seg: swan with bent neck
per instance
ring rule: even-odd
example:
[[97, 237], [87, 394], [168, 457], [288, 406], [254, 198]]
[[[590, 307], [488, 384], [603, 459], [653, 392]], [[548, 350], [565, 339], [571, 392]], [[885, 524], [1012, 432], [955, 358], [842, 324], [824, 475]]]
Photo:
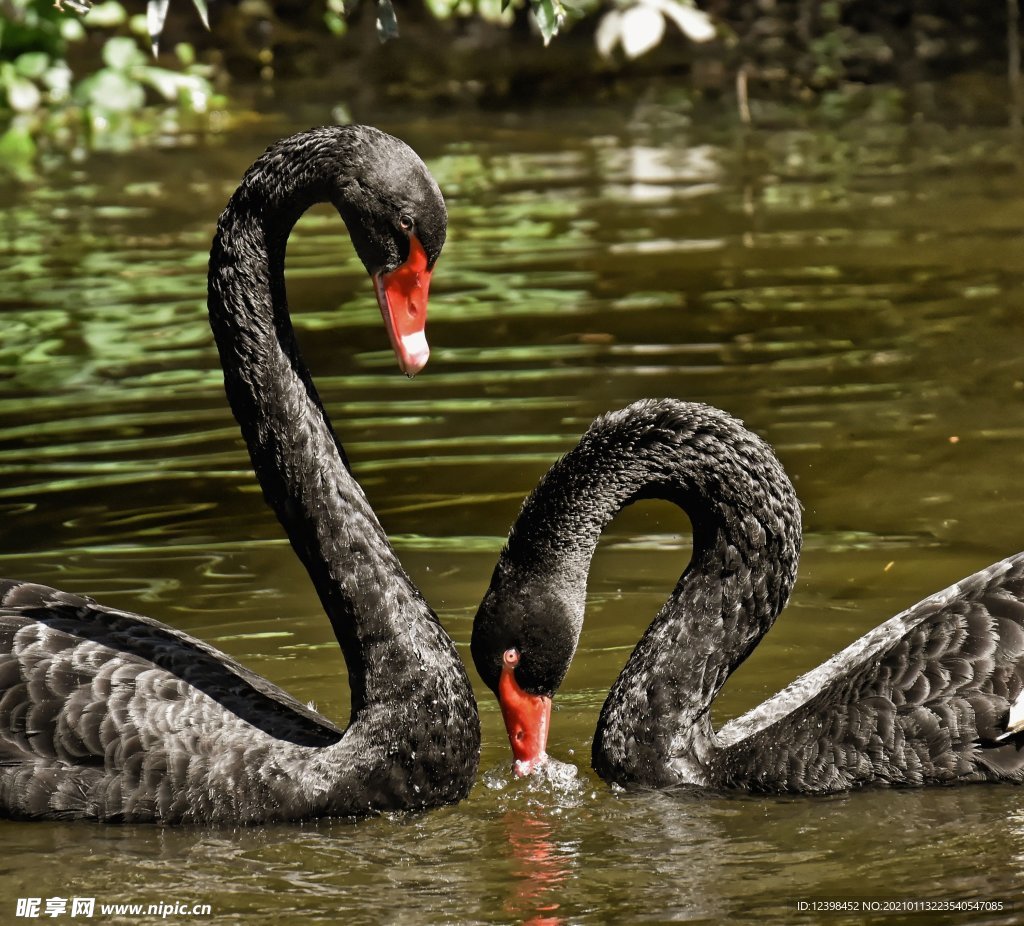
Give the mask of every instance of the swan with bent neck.
[[220, 218], [210, 257], [207, 303], [229, 399], [266, 498], [309, 574], [345, 657], [351, 690], [351, 718], [344, 730], [213, 647], [154, 620], [100, 605], [90, 599], [22, 581], [0, 582], [0, 814], [15, 818], [187, 823], [240, 824], [428, 808], [465, 798], [476, 776], [480, 737], [476, 701], [455, 646], [402, 566], [350, 468], [296, 344], [285, 297], [284, 274], [286, 239], [301, 214], [317, 201], [334, 203], [371, 278], [401, 370], [412, 376], [428, 360], [424, 328], [431, 274], [445, 239], [447, 215], [440, 191], [421, 160], [404, 142], [364, 125], [315, 129], [278, 142], [251, 166]]
[[794, 583], [802, 540], [800, 507], [792, 484], [770, 446], [729, 415], [709, 406], [672, 400], [646, 401], [599, 417], [572, 450], [552, 467], [521, 508], [473, 624], [472, 652], [479, 674], [499, 698], [518, 774], [525, 776], [544, 764], [552, 700], [569, 668], [581, 631], [589, 566], [603, 528], [623, 507], [645, 497], [674, 501], [688, 514], [693, 530], [693, 557], [669, 597], [634, 649], [599, 713], [591, 765], [607, 781], [635, 788], [692, 787], [773, 792], [825, 793], [874, 784], [905, 786], [1024, 779], [1024, 734], [1019, 717], [1024, 685], [1024, 554], [1017, 554], [964, 579], [885, 622], [763, 704], [715, 731], [709, 709], [726, 681], [766, 634], [787, 603]]

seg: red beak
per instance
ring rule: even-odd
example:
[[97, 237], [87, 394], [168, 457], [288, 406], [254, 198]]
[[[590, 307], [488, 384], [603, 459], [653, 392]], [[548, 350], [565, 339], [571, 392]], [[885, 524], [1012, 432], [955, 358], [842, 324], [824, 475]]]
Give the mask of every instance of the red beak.
[[416, 236], [411, 236], [409, 255], [405, 263], [389, 273], [372, 275], [375, 293], [387, 330], [401, 370], [411, 378], [425, 366], [429, 357], [429, 348], [425, 334], [429, 285], [432, 271], [427, 269], [427, 256]]
[[514, 667], [519, 663], [519, 654], [515, 649], [505, 651], [498, 689], [498, 697], [510, 743], [515, 760], [513, 768], [516, 776], [521, 777], [528, 775], [547, 760], [546, 746], [549, 729], [552, 701], [550, 697], [529, 694], [520, 687], [514, 673]]

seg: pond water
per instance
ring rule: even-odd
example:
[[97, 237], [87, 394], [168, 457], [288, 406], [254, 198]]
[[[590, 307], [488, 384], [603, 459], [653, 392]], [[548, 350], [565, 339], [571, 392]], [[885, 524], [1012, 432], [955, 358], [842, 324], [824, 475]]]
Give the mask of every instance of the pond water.
[[[768, 119], [748, 130], [719, 107], [690, 107], [668, 93], [630, 102], [510, 111], [376, 109], [352, 114], [405, 138], [427, 159], [450, 203], [450, 237], [432, 284], [429, 368], [412, 382], [397, 373], [368, 284], [335, 214], [320, 207], [300, 220], [289, 247], [289, 296], [304, 352], [359, 477], [403, 560], [467, 658], [472, 618], [506, 531], [527, 491], [598, 413], [650, 395], [712, 402], [740, 417], [775, 446], [805, 505], [806, 548], [792, 604], [716, 704], [716, 723], [741, 713], [903, 607], [1024, 546], [1019, 490], [1024, 446], [1024, 259], [1024, 187], [1011, 134], [994, 117], [964, 105], [913, 118], [881, 105], [845, 120]], [[1015, 900], [1024, 874], [1024, 790], [1008, 786], [851, 793], [826, 799], [616, 793], [589, 771], [589, 743], [607, 688], [687, 561], [687, 520], [672, 507], [647, 502], [613, 522], [594, 561], [582, 645], [557, 701], [549, 752], [580, 769], [574, 786], [507, 781], [508, 749], [495, 701], [475, 677], [485, 735], [480, 779], [466, 803], [427, 814], [239, 830], [2, 823], [1, 921], [13, 922], [15, 897], [95, 897], [97, 902], [210, 903], [214, 922], [257, 924], [718, 922], [749, 917], [767, 923], [864, 921], [865, 916], [800, 912], [801, 900]], [[272, 139], [330, 119], [332, 101], [308, 88], [282, 86], [277, 100], [236, 130], [171, 149], [93, 157], [30, 185], [0, 187], [0, 574], [52, 584], [158, 618], [211, 642], [344, 724], [348, 698], [343, 663], [311, 587], [260, 496], [227, 406], [205, 314], [205, 264], [216, 218], [245, 167]], [[1012, 922], [1023, 913], [1011, 912], [949, 916], [950, 921]]]

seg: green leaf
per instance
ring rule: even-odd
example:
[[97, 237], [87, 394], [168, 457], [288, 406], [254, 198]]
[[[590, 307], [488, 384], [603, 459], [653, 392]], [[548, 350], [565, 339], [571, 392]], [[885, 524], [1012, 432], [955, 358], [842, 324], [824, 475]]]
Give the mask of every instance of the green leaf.
[[545, 45], [549, 44], [552, 38], [557, 34], [565, 19], [565, 10], [561, 0], [531, 0], [532, 7], [534, 16], [540, 30]]
[[166, 100], [172, 102], [177, 99], [183, 81], [188, 79], [183, 75], [158, 67], [146, 66], [137, 72], [140, 79], [150, 86]]
[[11, 109], [17, 112], [30, 112], [36, 110], [41, 103], [42, 95], [36, 84], [24, 77], [16, 76], [7, 83], [6, 90], [8, 103]]
[[151, 41], [151, 47], [154, 58], [159, 52], [159, 41], [165, 22], [169, 7], [169, 0], [149, 0], [146, 9], [147, 30]]
[[49, 90], [51, 102], [66, 99], [70, 94], [73, 76], [69, 66], [63, 60], [53, 64], [44, 74], [41, 79], [44, 86]]
[[154, 66], [144, 66], [133, 72], [139, 80], [151, 87], [169, 102], [177, 102], [179, 107], [186, 108], [194, 112], [206, 112], [213, 97], [212, 88], [207, 80], [199, 75], [185, 74]]
[[46, 71], [49, 65], [49, 56], [43, 52], [28, 52], [18, 56], [14, 61], [15, 70], [21, 76], [32, 79], [37, 79]]
[[113, 27], [123, 24], [127, 19], [127, 14], [123, 6], [115, 0], [109, 0], [107, 2], [94, 6], [84, 18], [86, 25], [93, 27]]
[[342, 16], [341, 16], [329, 10], [324, 13], [324, 22], [331, 33], [336, 36], [344, 35], [347, 31], [347, 24]]
[[69, 17], [60, 21], [60, 32], [61, 36], [65, 41], [70, 42], [81, 41], [86, 36], [86, 31], [80, 20]]
[[210, 29], [209, 16], [207, 4], [206, 0], [193, 0], [193, 4], [205, 27], [208, 31]]
[[377, 18], [376, 22], [378, 38], [382, 43], [398, 37], [399, 33], [396, 14], [391, 0], [377, 0]]
[[127, 112], [141, 109], [145, 102], [145, 93], [142, 86], [119, 71], [105, 68], [81, 83], [76, 91], [76, 95], [98, 111], [108, 113]]
[[22, 173], [27, 166], [34, 160], [37, 150], [36, 144], [28, 128], [24, 125], [12, 124], [0, 137], [0, 164], [3, 168], [16, 173]]
[[106, 42], [103, 49], [103, 60], [108, 67], [118, 71], [124, 71], [128, 69], [145, 63], [145, 56], [138, 47], [134, 39], [127, 37], [113, 37]]
[[187, 68], [194, 64], [196, 60], [196, 53], [194, 48], [190, 43], [182, 42], [175, 45], [174, 51], [180, 63]]

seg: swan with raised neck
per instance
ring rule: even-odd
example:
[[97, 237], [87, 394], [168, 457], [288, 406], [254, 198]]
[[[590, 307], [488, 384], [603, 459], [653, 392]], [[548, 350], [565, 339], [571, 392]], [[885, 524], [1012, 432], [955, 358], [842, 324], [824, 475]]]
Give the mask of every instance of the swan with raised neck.
[[402, 370], [414, 374], [426, 360], [425, 321], [430, 276], [446, 236], [445, 201], [423, 163], [405, 143], [368, 126], [318, 128], [276, 143], [251, 166], [221, 217], [211, 251], [209, 278], [210, 319], [224, 369], [226, 390], [266, 499], [284, 528], [327, 612], [348, 666], [352, 698], [351, 720], [344, 730], [211, 646], [157, 621], [100, 605], [90, 599], [23, 582], [0, 582], [0, 813], [11, 817], [241, 824], [432, 807], [465, 798], [475, 778], [479, 752], [479, 719], [470, 683], [452, 641], [406, 573], [354, 477], [300, 354], [288, 313], [284, 285], [285, 245], [293, 224], [311, 204], [334, 203], [371, 278]]

